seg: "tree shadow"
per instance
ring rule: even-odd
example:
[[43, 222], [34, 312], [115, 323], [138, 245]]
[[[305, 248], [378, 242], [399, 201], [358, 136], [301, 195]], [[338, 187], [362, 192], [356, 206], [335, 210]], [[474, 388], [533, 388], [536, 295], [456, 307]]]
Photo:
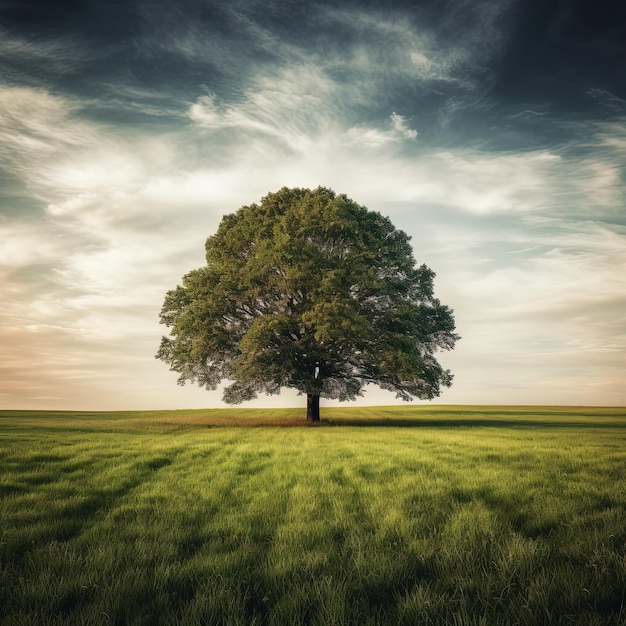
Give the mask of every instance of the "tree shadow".
[[436, 418], [410, 418], [322, 418], [322, 424], [331, 427], [394, 428], [428, 428], [449, 429], [472, 428], [485, 428], [502, 429], [506, 428], [529, 429], [615, 429], [626, 430], [626, 419], [614, 419], [609, 421], [605, 418], [600, 418], [596, 421], [591, 417], [579, 420], [557, 419], [525, 419], [521, 417], [517, 419], [479, 418], [450, 418], [446, 417]]

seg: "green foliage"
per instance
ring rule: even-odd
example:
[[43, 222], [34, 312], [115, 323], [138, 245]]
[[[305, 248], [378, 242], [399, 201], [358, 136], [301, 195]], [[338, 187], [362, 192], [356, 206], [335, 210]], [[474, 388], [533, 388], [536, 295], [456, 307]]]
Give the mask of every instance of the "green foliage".
[[223, 218], [217, 232], [206, 243], [207, 265], [185, 275], [182, 285], [167, 293], [161, 313], [161, 322], [171, 327], [170, 337], [164, 337], [157, 355], [179, 374], [179, 384], [192, 381], [213, 390], [224, 380], [234, 381], [224, 391], [224, 400], [234, 403], [254, 398], [259, 392], [273, 394], [288, 386], [306, 394], [341, 400], [355, 399], [369, 382], [395, 392], [400, 399], [433, 398], [453, 380], [449, 371], [443, 369], [433, 355], [440, 349], [452, 349], [457, 339], [452, 311], [433, 296], [433, 272], [424, 265], [416, 268], [408, 236], [386, 218], [322, 187], [315, 190], [285, 188]]
[[171, 624], [312, 625], [585, 624], [620, 625], [626, 618], [626, 414], [624, 409], [482, 408], [480, 407], [329, 409], [333, 425], [320, 428], [206, 427], [240, 412], [239, 424], [286, 417], [287, 411], [174, 411], [93, 414], [0, 412], [0, 624]]

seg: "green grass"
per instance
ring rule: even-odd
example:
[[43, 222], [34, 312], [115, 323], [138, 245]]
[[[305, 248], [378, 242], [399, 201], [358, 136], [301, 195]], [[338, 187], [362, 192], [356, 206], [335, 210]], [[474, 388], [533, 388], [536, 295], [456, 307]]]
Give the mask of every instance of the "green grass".
[[231, 410], [128, 412], [124, 413], [0, 412], [0, 624], [550, 624], [626, 624], [626, 409], [431, 406], [324, 409], [322, 427], [305, 427], [300, 410]]

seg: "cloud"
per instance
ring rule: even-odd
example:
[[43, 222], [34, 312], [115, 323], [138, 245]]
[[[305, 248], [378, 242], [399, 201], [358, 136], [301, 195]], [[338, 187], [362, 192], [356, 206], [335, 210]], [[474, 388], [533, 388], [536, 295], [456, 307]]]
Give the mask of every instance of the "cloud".
[[392, 112], [391, 117], [392, 124], [394, 129], [401, 135], [408, 139], [416, 139], [418, 134], [417, 131], [412, 129], [407, 126], [406, 119], [405, 117], [394, 112]]
[[[150, 187], [159, 176], [172, 172], [179, 148], [161, 137], [122, 137], [116, 129], [83, 118], [84, 102], [40, 89], [10, 87], [0, 90], [0, 143], [3, 160], [40, 207], [39, 215], [6, 217], [0, 221], [0, 272], [2, 276], [0, 296], [5, 304], [0, 316], [4, 363], [3, 392], [12, 404], [18, 397], [22, 407], [33, 399], [55, 395], [52, 391], [62, 389], [59, 407], [73, 394], [88, 403], [90, 394], [115, 378], [118, 384], [127, 375], [113, 372], [116, 361], [121, 371], [140, 358], [151, 363], [160, 329], [156, 320], [161, 299], [167, 286], [162, 274], [173, 267], [177, 278], [189, 268], [190, 260], [182, 260], [195, 224], [184, 224], [174, 235], [159, 230], [176, 206], [150, 203]], [[198, 236], [191, 258], [201, 262], [203, 235]]]
[[257, 90], [250, 100], [236, 106], [220, 107], [213, 95], [201, 96], [189, 109], [189, 118], [201, 128], [247, 132], [253, 135], [265, 135], [279, 140], [293, 151], [301, 153], [319, 149], [320, 144], [346, 145], [368, 148], [378, 148], [402, 139], [415, 140], [419, 133], [407, 126], [406, 118], [393, 112], [390, 117], [391, 128], [356, 126], [343, 129], [331, 110], [324, 114], [322, 100], [317, 96], [277, 91], [274, 85], [270, 91]]
[[[420, 81], [426, 88], [430, 82], [440, 89], [446, 84], [473, 91], [479, 78], [474, 72], [485, 73], [485, 64], [499, 47], [505, 33], [500, 19], [510, 6], [511, 2], [476, 1], [471, 3], [450, 1], [436, 19], [426, 6], [409, 11], [400, 8], [354, 9], [326, 7], [324, 11], [330, 31], [339, 27], [351, 35], [348, 46], [338, 45], [345, 63], [354, 71], [362, 71], [381, 80], [392, 75], [396, 81], [408, 80]], [[342, 61], [331, 54], [332, 62], [342, 65]], [[344, 42], [339, 36], [336, 41]]]
[[150, 207], [142, 204], [131, 206], [138, 191], [150, 181], [172, 171], [181, 158], [176, 143], [160, 135], [126, 136], [113, 127], [87, 120], [83, 115], [86, 103], [78, 99], [55, 95], [45, 90], [20, 87], [6, 87], [0, 91], [0, 154], [6, 166], [44, 207], [47, 215], [57, 223], [91, 232], [92, 236], [98, 238], [97, 229], [107, 223], [138, 223], [142, 215], [150, 220]]
[[35, 68], [44, 73], [70, 73], [78, 68], [83, 62], [85, 58], [85, 51], [72, 36], [49, 38], [27, 39], [23, 37], [16, 36], [0, 26], [0, 57], [4, 59], [5, 68], [5, 79], [20, 77], [20, 69], [26, 67]]
[[548, 114], [544, 111], [537, 111], [530, 109], [526, 109], [520, 112], [510, 115], [512, 119], [520, 117], [524, 118], [528, 118], [532, 119], [532, 117], [543, 116]]
[[0, 248], [0, 268], [12, 268], [24, 266], [57, 256], [62, 248], [58, 241], [47, 231], [31, 221], [4, 221], [0, 222], [0, 240], [3, 244]]
[[325, 76], [318, 69], [310, 68], [291, 68], [272, 78], [265, 76], [256, 80], [253, 88], [247, 89], [242, 99], [236, 104], [225, 105], [220, 103], [216, 95], [210, 94], [199, 97], [189, 109], [188, 116], [200, 128], [215, 131], [229, 131], [240, 136], [265, 137], [275, 140], [293, 152], [303, 154], [331, 145], [335, 146], [343, 144], [368, 148], [376, 148], [404, 139], [415, 139], [418, 132], [407, 127], [406, 118], [393, 112], [390, 117], [392, 127], [388, 128], [363, 125], [351, 126], [351, 117], [346, 109], [351, 103], [344, 87]]
[[[97, 142], [97, 138], [89, 124], [70, 119], [79, 107], [69, 99], [52, 95], [47, 90], [24, 87], [4, 87], [0, 92], [0, 155], [13, 171], [24, 180], [35, 182], [48, 177], [47, 172], [50, 165], [61, 149], [75, 150], [85, 145]], [[35, 177], [31, 171], [33, 164], [38, 172]]]
[[615, 113], [619, 115], [624, 115], [626, 112], [626, 100], [605, 89], [594, 87], [587, 91], [588, 95], [602, 106], [612, 113]]
[[[224, 33], [208, 37], [198, 24], [183, 25], [176, 19], [162, 44], [187, 60], [211, 62], [222, 68], [219, 85], [230, 86], [198, 97], [188, 109], [188, 117], [201, 127], [216, 129], [237, 129], [273, 135], [297, 150], [309, 144], [302, 140], [329, 128], [331, 120], [337, 123], [340, 131], [350, 127], [371, 126], [372, 114], [380, 124], [407, 102], [407, 90], [412, 91], [411, 107], [426, 96], [439, 100], [445, 124], [458, 111], [480, 100], [485, 80], [484, 62], [490, 58], [500, 39], [498, 17], [510, 3], [477, 2], [473, 3], [451, 3], [445, 23], [437, 25], [418, 19], [404, 11], [345, 8], [311, 5], [306, 12], [312, 26], [301, 31], [302, 41], [277, 37], [269, 28], [251, 20], [245, 9], [237, 13], [236, 40], [245, 39], [247, 43], [228, 60], [222, 59]], [[398, 131], [411, 140], [413, 130], [403, 126], [407, 120], [402, 116], [392, 119]], [[237, 73], [237, 81], [232, 85], [228, 76]], [[220, 42], [220, 53], [214, 53], [215, 42]], [[450, 39], [448, 31], [462, 33]]]

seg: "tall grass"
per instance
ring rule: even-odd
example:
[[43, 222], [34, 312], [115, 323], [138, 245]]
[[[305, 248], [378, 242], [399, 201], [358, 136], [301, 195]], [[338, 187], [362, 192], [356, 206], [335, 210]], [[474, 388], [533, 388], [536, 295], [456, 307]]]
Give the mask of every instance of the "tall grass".
[[[162, 412], [122, 414], [0, 413], [0, 624], [622, 624], [626, 622], [626, 416], [623, 410], [447, 407], [423, 409], [326, 410], [326, 428], [209, 427], [231, 422], [234, 412]], [[246, 425], [300, 423], [289, 411], [238, 413]]]

